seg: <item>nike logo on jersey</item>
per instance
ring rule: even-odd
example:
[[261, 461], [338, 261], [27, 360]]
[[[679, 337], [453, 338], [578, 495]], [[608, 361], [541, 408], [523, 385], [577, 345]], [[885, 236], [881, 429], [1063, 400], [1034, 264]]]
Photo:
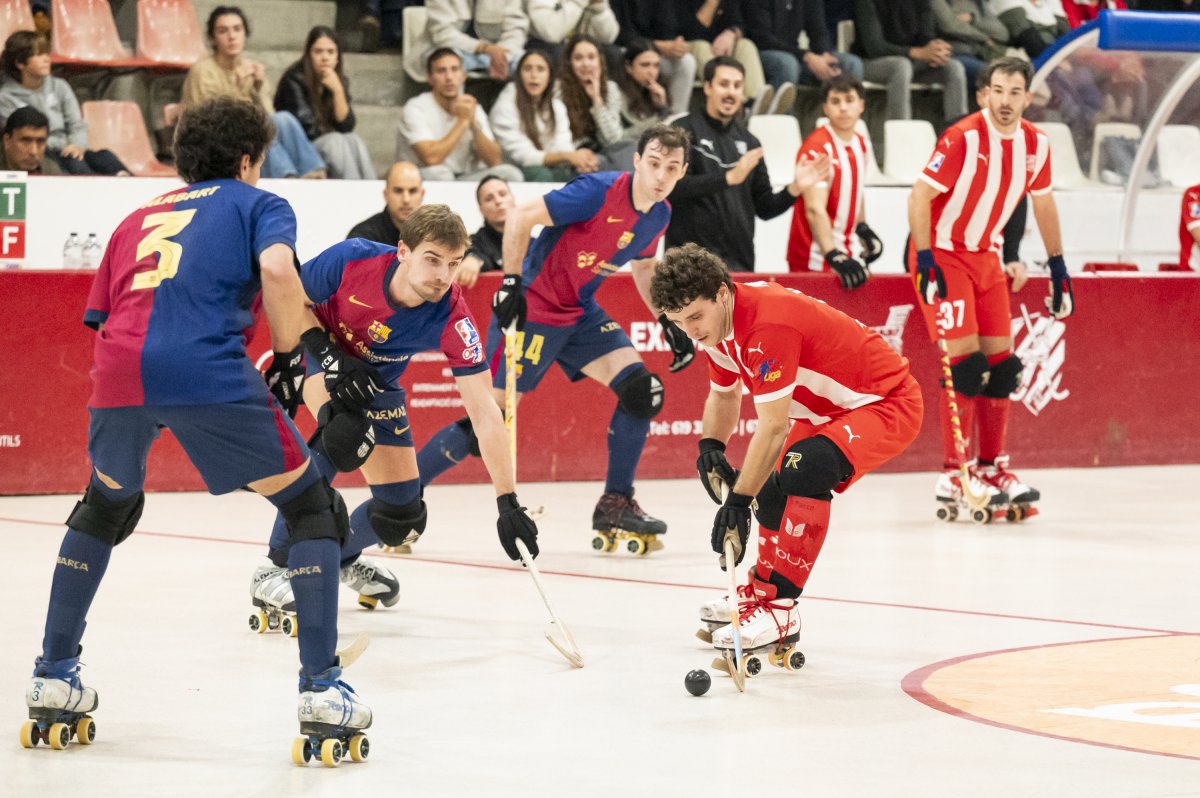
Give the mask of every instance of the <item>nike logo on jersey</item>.
[[394, 427], [393, 433], [398, 436], [403, 434], [410, 429], [410, 425], [402, 428]]
[[607, 218], [607, 223], [614, 224], [623, 222], [623, 218], [617, 218], [610, 215]]
[[846, 431], [848, 435], [848, 443], [852, 443], [855, 438], [861, 438], [861, 435], [856, 435], [852, 433], [851, 428], [847, 425], [843, 425], [843, 427]]
[[373, 308], [368, 304], [364, 303], [360, 301], [352, 294], [349, 298], [349, 302], [352, 304], [367, 308]]

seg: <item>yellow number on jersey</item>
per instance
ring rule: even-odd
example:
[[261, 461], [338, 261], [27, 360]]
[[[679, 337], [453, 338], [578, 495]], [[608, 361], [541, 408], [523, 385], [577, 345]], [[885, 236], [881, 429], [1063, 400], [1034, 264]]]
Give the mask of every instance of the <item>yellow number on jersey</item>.
[[163, 281], [172, 278], [176, 275], [182, 253], [182, 246], [169, 238], [179, 233], [191, 222], [196, 212], [194, 208], [185, 210], [162, 212], [148, 215], [143, 219], [142, 230], [151, 229], [139, 243], [136, 252], [136, 257], [139, 262], [151, 254], [158, 253], [159, 257], [156, 270], [138, 273], [132, 283], [132, 290], [154, 289]]
[[531, 338], [529, 346], [525, 353], [524, 359], [534, 365], [539, 365], [542, 349], [544, 341], [544, 336], [540, 334], [533, 334]]

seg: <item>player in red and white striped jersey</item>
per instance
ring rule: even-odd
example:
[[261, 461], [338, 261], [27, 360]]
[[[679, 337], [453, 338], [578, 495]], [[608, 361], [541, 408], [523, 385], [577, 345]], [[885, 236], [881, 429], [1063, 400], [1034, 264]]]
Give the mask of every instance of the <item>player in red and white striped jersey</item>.
[[1184, 270], [1200, 271], [1200, 183], [1189, 188], [1185, 191], [1182, 203], [1180, 226], [1179, 230], [1181, 250], [1180, 259], [1180, 268]]
[[[947, 341], [963, 431], [970, 435], [973, 414], [977, 415], [979, 464], [974, 473], [994, 488], [993, 503], [1030, 503], [1041, 497], [1037, 490], [1022, 483], [1007, 468], [1005, 442], [1010, 395], [1020, 384], [1022, 363], [1012, 352], [1011, 315], [1004, 271], [999, 258], [1000, 231], [1024, 193], [1030, 193], [1033, 210], [1049, 259], [1052, 292], [1046, 306], [1058, 320], [1073, 312], [1070, 280], [1063, 258], [1058, 212], [1051, 193], [1051, 161], [1047, 135], [1020, 116], [1030, 103], [1031, 65], [1020, 59], [1002, 58], [988, 65], [986, 108], [956, 123], [943, 134], [909, 198], [911, 244], [908, 259], [932, 339], [937, 340], [939, 327]], [[943, 395], [942, 410], [945, 468], [935, 491], [939, 500], [959, 499], [958, 462], [951, 432], [948, 397]]]
[[855, 130], [864, 110], [864, 88], [859, 80], [843, 74], [823, 84], [823, 107], [828, 123], [820, 126], [801, 144], [796, 158], [830, 156], [832, 173], [830, 179], [808, 189], [796, 200], [787, 250], [789, 272], [834, 270], [846, 289], [856, 288], [865, 283], [869, 275], [865, 267], [882, 255], [882, 242], [865, 221], [864, 182], [868, 159], [874, 157], [869, 139]]

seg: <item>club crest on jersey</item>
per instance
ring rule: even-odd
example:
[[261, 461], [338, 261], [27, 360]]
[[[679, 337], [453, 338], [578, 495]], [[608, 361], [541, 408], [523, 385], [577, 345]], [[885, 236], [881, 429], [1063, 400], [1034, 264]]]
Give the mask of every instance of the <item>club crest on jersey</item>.
[[472, 347], [479, 343], [480, 339], [479, 335], [471, 319], [467, 318], [461, 318], [455, 324], [455, 329], [466, 346]]
[[1200, 217], [1200, 202], [1195, 202], [1190, 204], [1189, 215], [1193, 217]]
[[934, 155], [927, 168], [931, 172], [938, 172], [945, 161], [945, 154], [940, 152], [939, 152]]
[[634, 237], [634, 233], [631, 231], [626, 231], [619, 238], [616, 245], [618, 249], [623, 249], [631, 243]]
[[371, 339], [377, 343], [382, 343], [387, 340], [391, 332], [391, 328], [376, 320], [370, 324], [367, 332]]
[[758, 365], [757, 374], [760, 384], [764, 384], [776, 381], [781, 377], [782, 372], [781, 368], [782, 364], [779, 360], [768, 358]]
[[1036, 165], [1036, 155], [1026, 155], [1026, 171], [1031, 173], [1035, 171]]

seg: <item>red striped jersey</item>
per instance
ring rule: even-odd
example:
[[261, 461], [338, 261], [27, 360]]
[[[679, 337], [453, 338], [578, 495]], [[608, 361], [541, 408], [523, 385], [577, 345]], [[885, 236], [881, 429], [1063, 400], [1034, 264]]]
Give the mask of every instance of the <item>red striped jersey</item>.
[[707, 347], [711, 387], [718, 391], [736, 390], [741, 382], [759, 404], [791, 395], [789, 417], [821, 425], [852, 410], [881, 400], [908, 377], [909, 361], [895, 352], [878, 333], [821, 301], [774, 283], [735, 283], [732, 333], [716, 347]]
[[[830, 155], [832, 172], [829, 181], [818, 184], [828, 189], [826, 209], [837, 248], [859, 260], [862, 256], [862, 244], [854, 232], [862, 202], [867, 158], [874, 157], [869, 140], [859, 132], [854, 132], [850, 141], [845, 143], [828, 125], [822, 125], [806, 138], [797, 153], [797, 162], [802, 156], [812, 157], [826, 154]], [[814, 240], [805, 212], [804, 200], [802, 195], [795, 203], [787, 251], [787, 263], [790, 271], [827, 270], [819, 244]]]
[[1051, 168], [1048, 136], [1024, 118], [1012, 135], [1001, 134], [991, 123], [987, 111], [983, 110], [968, 116], [946, 130], [938, 142], [930, 160], [919, 178], [939, 192], [932, 204], [932, 246], [946, 250], [976, 252], [999, 251], [1003, 227], [1023, 194], [1044, 195], [1051, 191]]
[[1180, 259], [1180, 268], [1200, 271], [1200, 244], [1197, 244], [1194, 234], [1200, 227], [1200, 183], [1187, 189], [1184, 194], [1182, 205], [1180, 226], [1179, 230], [1181, 250]]

